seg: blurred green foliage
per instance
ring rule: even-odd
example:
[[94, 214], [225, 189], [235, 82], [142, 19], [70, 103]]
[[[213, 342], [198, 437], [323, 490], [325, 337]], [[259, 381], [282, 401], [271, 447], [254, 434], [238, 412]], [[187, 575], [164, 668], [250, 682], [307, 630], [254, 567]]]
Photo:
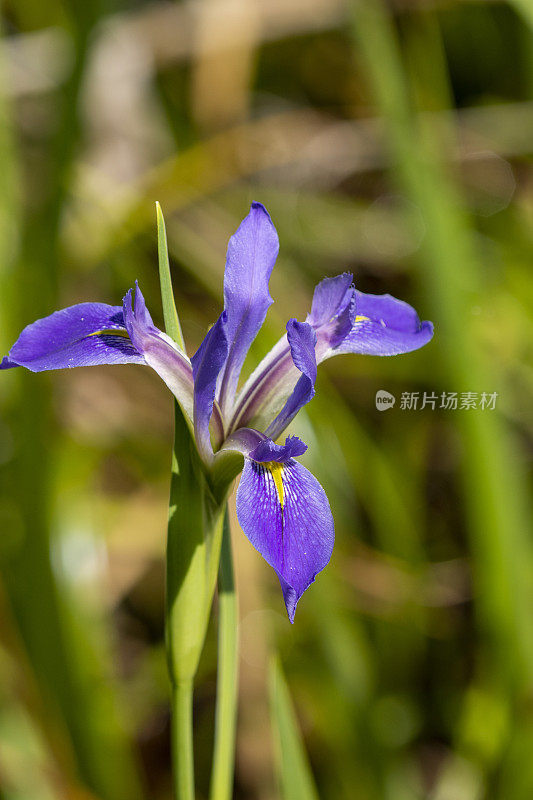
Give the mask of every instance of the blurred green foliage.
[[[349, 268], [362, 291], [389, 292], [410, 302], [437, 326], [434, 342], [419, 352], [392, 359], [341, 357], [320, 367], [317, 397], [292, 426], [310, 446], [306, 460], [326, 489], [336, 518], [337, 542], [332, 563], [303, 598], [293, 628], [286, 621], [276, 578], [247, 543], [233, 519], [237, 586], [240, 594], [241, 682], [235, 798], [263, 800], [278, 797], [268, 709], [268, 653], [279, 650], [320, 797], [371, 800], [529, 800], [533, 795], [533, 657], [531, 516], [533, 284], [532, 273], [533, 12], [529, 0], [504, 3], [475, 0], [313, 0], [152, 3], [5, 0], [0, 67], [0, 343], [5, 353], [24, 324], [70, 303], [98, 299], [116, 304], [137, 277], [160, 326], [155, 200], [165, 212], [176, 299], [190, 353], [220, 308], [225, 244], [253, 198], [265, 202], [280, 233], [281, 252], [270, 286], [275, 303], [248, 359], [252, 365], [278, 337], [290, 315], [304, 319], [316, 280]], [[164, 552], [172, 425], [172, 401], [154, 374], [141, 367], [111, 367], [40, 376], [9, 370], [0, 380], [0, 793], [8, 800], [169, 798], [168, 692], [163, 642]], [[202, 659], [195, 704], [198, 788], [206, 796], [212, 743], [217, 638], [212, 630]], [[441, 392], [498, 392], [496, 409], [440, 409]], [[436, 408], [401, 409], [403, 392], [437, 393]], [[393, 410], [378, 412], [373, 398], [380, 388], [397, 396]]]

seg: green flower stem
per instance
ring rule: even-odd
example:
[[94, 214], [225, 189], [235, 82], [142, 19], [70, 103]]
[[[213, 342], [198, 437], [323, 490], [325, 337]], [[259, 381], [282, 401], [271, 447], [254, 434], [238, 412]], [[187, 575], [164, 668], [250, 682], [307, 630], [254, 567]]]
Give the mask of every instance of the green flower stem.
[[[166, 637], [168, 669], [172, 688], [172, 759], [174, 792], [175, 800], [194, 800], [193, 715], [193, 685], [206, 634], [218, 567], [228, 484], [215, 496], [209, 483], [186, 420], [177, 402], [174, 402], [175, 424], [170, 494], [167, 547], [166, 616]], [[185, 353], [185, 347], [173, 295], [164, 218], [157, 202], [158, 247], [161, 293], [166, 332]]]
[[173, 768], [173, 787], [175, 800], [194, 800], [194, 769], [193, 746], [193, 717], [192, 713], [193, 701], [193, 680], [188, 680], [180, 682], [172, 688], [171, 748]]
[[187, 800], [194, 796], [193, 779], [192, 688], [205, 638], [218, 567], [225, 507], [225, 501], [217, 501], [212, 495], [184, 417], [177, 403], [175, 403], [175, 436], [170, 497], [167, 549], [166, 626], [167, 660], [172, 689], [173, 770], [176, 793], [175, 800]]
[[210, 793], [210, 800], [229, 800], [232, 796], [235, 753], [235, 741], [237, 706], [238, 660], [238, 605], [234, 579], [230, 529], [228, 513], [226, 508], [223, 533], [219, 574], [219, 610], [217, 687], [214, 752]]

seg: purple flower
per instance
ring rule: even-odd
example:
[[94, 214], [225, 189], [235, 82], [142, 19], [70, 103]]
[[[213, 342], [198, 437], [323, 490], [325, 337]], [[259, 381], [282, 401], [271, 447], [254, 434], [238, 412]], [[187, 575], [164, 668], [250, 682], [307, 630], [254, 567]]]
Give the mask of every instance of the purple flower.
[[244, 456], [244, 468], [237, 494], [237, 514], [245, 535], [278, 574], [291, 623], [299, 598], [330, 560], [334, 539], [334, 525], [327, 497], [317, 480], [296, 460], [307, 448], [298, 438], [289, 436], [283, 445], [275, 443], [300, 409], [314, 397], [318, 363], [343, 352], [390, 356], [418, 349], [430, 340], [434, 331], [430, 322], [421, 323], [413, 307], [388, 295], [368, 295], [355, 290], [350, 273], [322, 280], [315, 289], [311, 310], [304, 323], [289, 319], [285, 333], [237, 392], [241, 368], [272, 302], [267, 286], [278, 252], [278, 236], [267, 212], [260, 203], [253, 203], [249, 213], [229, 241], [224, 280], [225, 309], [191, 359], [164, 333], [155, 327], [138, 286], [125, 295], [122, 307], [96, 303], [82, 303], [57, 312], [26, 327], [0, 365], [3, 370], [20, 365], [34, 372], [89, 365], [135, 363], [151, 366], [169, 387], [184, 411], [208, 474], [214, 472], [233, 452]]

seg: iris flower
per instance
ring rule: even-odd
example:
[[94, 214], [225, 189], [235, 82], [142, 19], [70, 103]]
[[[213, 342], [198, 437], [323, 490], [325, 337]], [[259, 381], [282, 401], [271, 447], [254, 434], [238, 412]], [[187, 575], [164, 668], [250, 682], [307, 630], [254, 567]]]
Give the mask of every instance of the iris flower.
[[277, 574], [291, 623], [300, 597], [330, 560], [334, 541], [334, 523], [326, 494], [316, 479], [297, 459], [308, 448], [297, 436], [288, 436], [283, 443], [275, 443], [301, 408], [314, 397], [318, 364], [336, 355], [354, 353], [387, 356], [410, 352], [426, 344], [433, 335], [432, 324], [420, 321], [413, 307], [389, 295], [365, 294], [355, 289], [349, 272], [322, 280], [315, 288], [311, 309], [304, 323], [290, 318], [284, 334], [238, 390], [241, 368], [272, 302], [267, 285], [279, 250], [278, 234], [264, 206], [256, 202], [229, 241], [224, 278], [224, 309], [191, 360], [172, 339], [154, 325], [139, 287], [126, 293], [121, 307], [91, 301], [65, 308], [27, 326], [0, 365], [2, 369], [21, 366], [34, 372], [92, 365], [132, 363], [146, 365], [155, 370], [175, 396], [190, 427], [207, 475], [214, 475], [228, 457], [238, 455], [239, 468], [243, 470], [236, 497], [238, 519], [246, 536]]

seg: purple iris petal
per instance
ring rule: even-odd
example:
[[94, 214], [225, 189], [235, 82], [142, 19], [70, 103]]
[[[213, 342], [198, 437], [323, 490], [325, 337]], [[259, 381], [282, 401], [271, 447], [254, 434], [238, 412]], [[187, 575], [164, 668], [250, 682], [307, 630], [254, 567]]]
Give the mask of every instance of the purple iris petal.
[[321, 360], [342, 353], [357, 353], [374, 355], [389, 356], [413, 351], [428, 343], [433, 335], [433, 326], [431, 322], [421, 322], [416, 312], [410, 305], [387, 294], [383, 295], [366, 294], [356, 291], [356, 318], [352, 329], [341, 343], [324, 354]]
[[[302, 443], [298, 439], [293, 445], [288, 438], [285, 446], [263, 443], [249, 455], [261, 456], [261, 460], [245, 459], [244, 469], [237, 493], [237, 514], [241, 527], [252, 544], [275, 570], [280, 581], [289, 618], [293, 622], [297, 603], [303, 593], [330, 560], [334, 541], [334, 524], [328, 501], [323, 489], [311, 473], [291, 457], [286, 458], [288, 449], [293, 448], [295, 454], [301, 451]], [[276, 447], [285, 452], [276, 452]]]
[[351, 273], [344, 273], [338, 276], [324, 279], [315, 287], [311, 311], [306, 320], [315, 330], [322, 329], [322, 337], [326, 337], [329, 345], [334, 348], [342, 341], [352, 328], [355, 317], [355, 290], [353, 286], [353, 277]]
[[[315, 356], [317, 364], [335, 355], [346, 353], [361, 353], [377, 355], [396, 355], [418, 349], [429, 342], [433, 334], [433, 325], [429, 322], [421, 322], [412, 306], [389, 295], [369, 295], [355, 290], [351, 283], [352, 277], [348, 272], [336, 277], [323, 280], [316, 286], [311, 311], [306, 320], [316, 332]], [[266, 430], [275, 439], [283, 429], [273, 422], [302, 379], [291, 357], [289, 342], [284, 335], [252, 374], [241, 390], [229, 428], [233, 430], [242, 426], [251, 426]]]
[[314, 396], [317, 371], [315, 348], [317, 337], [313, 327], [307, 323], [300, 323], [292, 318], [287, 324], [287, 336], [294, 364], [301, 373], [292, 393], [287, 400], [279, 414], [266, 430], [267, 435], [274, 439], [278, 437], [304, 405], [308, 403]]
[[307, 449], [307, 445], [296, 436], [288, 436], [284, 445], [279, 445], [267, 438], [262, 441], [248, 454], [251, 459], [257, 462], [270, 462], [285, 463], [290, 460], [303, 454]]
[[341, 342], [351, 330], [355, 317], [355, 292], [351, 273], [344, 273], [338, 276], [322, 280], [315, 288], [311, 311], [306, 320], [308, 327], [316, 333], [313, 378], [311, 370], [299, 370], [294, 360], [294, 349], [288, 336], [282, 338], [265, 358], [246, 383], [238, 398], [238, 404], [229, 428], [252, 424], [259, 427], [268, 427], [268, 433], [275, 439], [282, 431], [281, 416], [287, 416], [286, 425], [302, 406], [312, 398], [313, 393], [310, 382], [314, 388], [316, 377], [316, 366], [330, 350]]
[[188, 359], [178, 348], [171, 338], [155, 327], [146, 306], [141, 290], [136, 283], [135, 299], [133, 304], [133, 293], [131, 288], [123, 299], [123, 308], [124, 322], [130, 338], [137, 351], [143, 355], [143, 362], [156, 371], [174, 395], [189, 418], [193, 419], [193, 380], [191, 363]]
[[233, 451], [238, 452], [247, 457], [259, 444], [268, 439], [265, 434], [251, 428], [240, 428], [228, 436], [225, 440], [222, 446], [215, 456], [215, 460], [223, 456], [228, 451]]
[[219, 383], [220, 388], [219, 399], [222, 410], [227, 411], [233, 401], [241, 369], [250, 346], [262, 325], [269, 307], [272, 302], [268, 289], [269, 280], [279, 249], [279, 243], [277, 233], [265, 208], [259, 203], [253, 202], [249, 213], [229, 241], [224, 278], [224, 290], [225, 308], [227, 312], [227, 336], [229, 347], [227, 361]]
[[192, 359], [194, 386], [194, 421], [195, 435], [198, 447], [203, 456], [209, 460], [213, 454], [210, 436], [209, 425], [213, 411], [215, 392], [217, 379], [221, 369], [225, 363], [228, 351], [228, 341], [226, 335], [227, 312], [225, 310], [209, 331]]
[[0, 365], [2, 369], [18, 366], [22, 366], [34, 372], [75, 367], [108, 364], [144, 363], [144, 357], [132, 343], [127, 333], [124, 321], [122, 308], [101, 303], [82, 303], [58, 311], [27, 326]]
[[150, 314], [149, 315], [144, 298], [136, 280], [135, 285], [135, 296], [132, 289], [129, 290], [123, 299], [123, 311], [124, 323], [132, 342], [136, 342], [140, 351], [144, 347], [144, 335], [150, 331], [160, 333], [154, 324]]

